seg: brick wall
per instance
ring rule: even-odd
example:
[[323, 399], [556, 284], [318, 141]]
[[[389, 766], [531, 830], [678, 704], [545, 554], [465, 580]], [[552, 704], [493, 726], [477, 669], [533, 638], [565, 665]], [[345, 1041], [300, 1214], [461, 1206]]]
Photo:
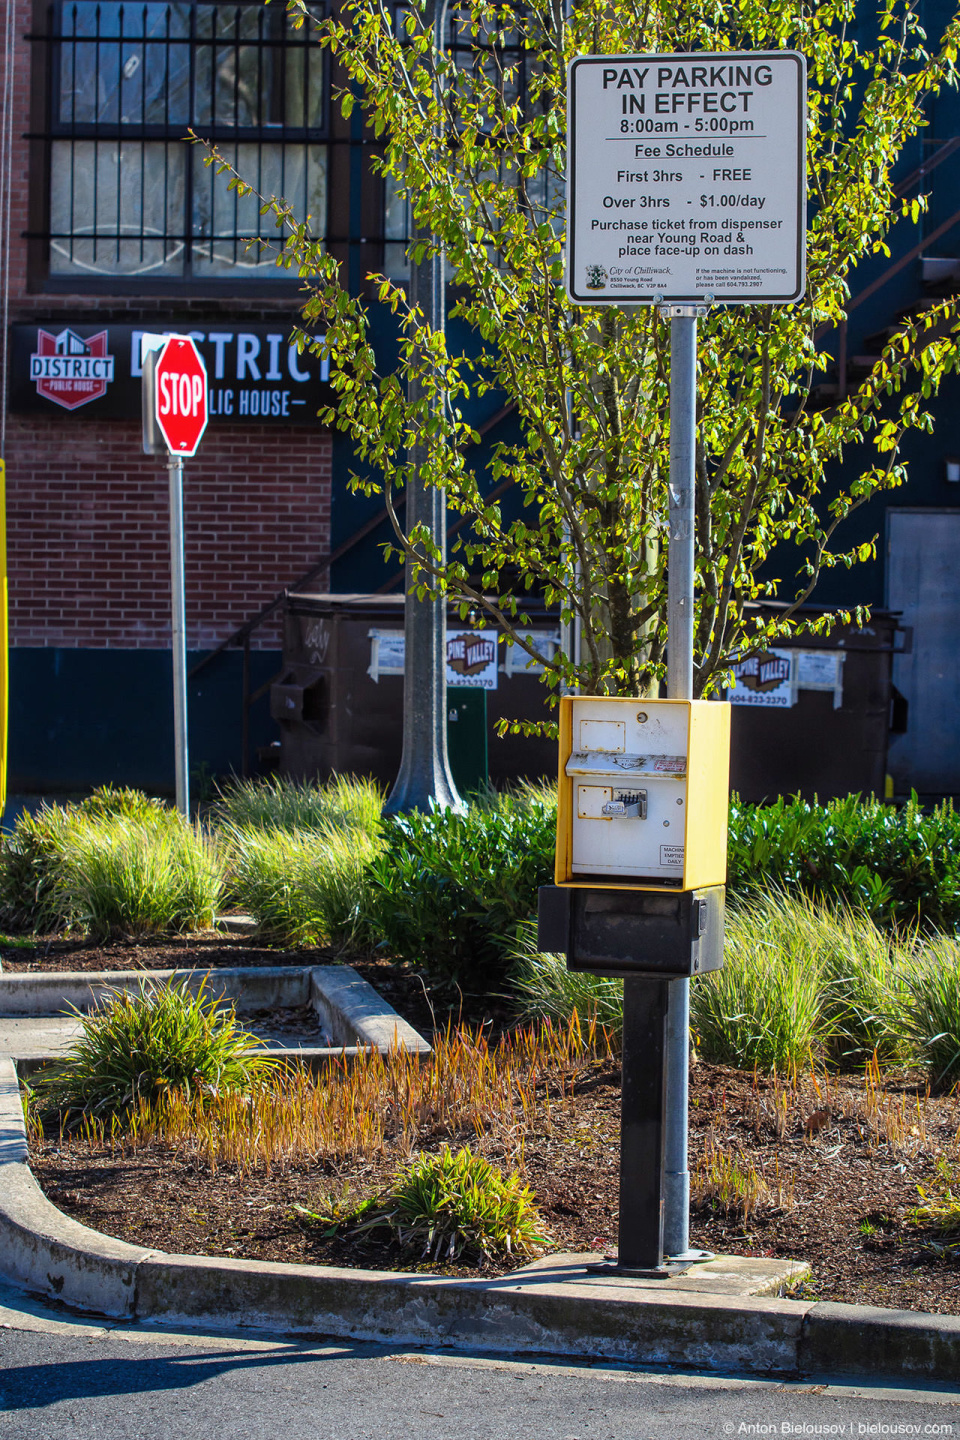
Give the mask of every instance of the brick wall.
[[[166, 466], [161, 459], [141, 454], [139, 427], [127, 422], [92, 422], [12, 416], [8, 420], [8, 511], [11, 644], [24, 646], [167, 647], [170, 642], [170, 568]], [[315, 563], [328, 546], [330, 514], [330, 442], [323, 432], [262, 426], [219, 426], [208, 430], [197, 456], [184, 466], [184, 511], [188, 648], [213, 646]], [[252, 643], [260, 648], [279, 644], [277, 621], [258, 630]]]
[[[49, 417], [6, 414], [6, 449], [11, 642], [13, 646], [120, 648], [166, 648], [170, 642], [170, 589], [166, 471], [161, 459], [142, 456], [137, 424], [52, 413]], [[318, 428], [215, 424], [208, 430], [197, 457], [184, 466], [188, 648], [199, 649], [218, 643], [321, 558], [330, 546], [331, 450], [330, 436]], [[296, 320], [295, 301], [237, 297], [221, 301], [175, 293], [149, 298], [30, 292], [25, 234], [29, 225], [30, 44], [24, 38], [32, 26], [30, 0], [7, 0], [16, 4], [14, 71], [14, 147], [12, 160], [9, 324], [67, 317], [153, 325], [199, 318]], [[253, 636], [254, 647], [269, 648], [280, 643], [276, 620]]]

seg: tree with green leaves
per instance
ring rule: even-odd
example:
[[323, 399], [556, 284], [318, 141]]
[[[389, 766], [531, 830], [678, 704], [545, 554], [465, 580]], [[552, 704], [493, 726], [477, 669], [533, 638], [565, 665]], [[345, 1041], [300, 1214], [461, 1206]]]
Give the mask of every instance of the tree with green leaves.
[[[318, 29], [344, 80], [335, 98], [346, 112], [358, 104], [381, 148], [377, 165], [410, 212], [417, 257], [434, 245], [445, 255], [452, 310], [474, 339], [471, 351], [457, 350], [410, 305], [404, 284], [381, 275], [363, 296], [347, 293], [338, 264], [280, 197], [260, 197], [278, 224], [278, 264], [297, 269], [309, 285], [302, 340], [329, 356], [337, 402], [323, 417], [349, 435], [363, 471], [352, 483], [384, 495], [400, 552], [415, 554], [421, 590], [445, 593], [531, 651], [520, 606], [533, 591], [581, 629], [580, 663], [564, 652], [546, 665], [546, 683], [596, 694], [655, 694], [665, 671], [669, 328], [655, 307], [599, 310], [570, 303], [563, 286], [566, 66], [575, 55], [796, 48], [808, 58], [808, 285], [798, 304], [716, 307], [700, 325], [696, 510], [695, 694], [721, 689], [733, 663], [793, 633], [824, 633], [850, 613], [799, 613], [825, 570], [870, 558], [875, 544], [845, 542], [844, 521], [876, 493], [904, 484], [903, 437], [933, 426], [926, 402], [957, 363], [956, 303], [946, 300], [905, 321], [854, 391], [823, 409], [815, 391], [835, 362], [829, 348], [864, 260], [888, 252], [892, 228], [918, 218], [926, 200], [899, 198], [892, 174], [906, 144], [925, 125], [925, 105], [943, 86], [954, 85], [960, 18], [954, 14], [935, 44], [926, 38], [911, 0], [884, 0], [854, 29], [855, 0], [504, 0], [470, 0], [449, 9], [439, 45], [429, 1], [346, 0]], [[413, 447], [426, 456], [426, 477], [465, 523], [448, 558], [423, 527], [405, 533], [394, 500], [406, 485]], [[464, 418], [465, 401], [495, 392], [515, 407], [521, 439], [495, 445], [489, 475], [498, 494], [508, 481], [524, 502], [511, 519], [472, 462], [478, 437]], [[401, 342], [396, 368], [380, 370], [371, 340], [371, 306], [394, 312]], [[839, 489], [831, 470], [847, 451], [858, 455], [855, 478]], [[289, 0], [302, 23], [313, 24], [303, 0]], [[249, 191], [243, 177], [231, 171], [230, 185]]]

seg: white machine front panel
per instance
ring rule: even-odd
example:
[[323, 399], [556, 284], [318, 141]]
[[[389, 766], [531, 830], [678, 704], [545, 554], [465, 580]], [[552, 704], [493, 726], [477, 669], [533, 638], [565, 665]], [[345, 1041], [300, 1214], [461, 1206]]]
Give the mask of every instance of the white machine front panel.
[[[631, 699], [616, 705], [588, 700], [573, 701], [572, 752], [565, 768], [573, 783], [573, 830], [572, 865], [573, 873], [682, 880], [686, 805], [687, 708]], [[610, 802], [633, 800], [630, 815], [609, 814]], [[645, 791], [646, 819], [637, 814], [636, 796]]]

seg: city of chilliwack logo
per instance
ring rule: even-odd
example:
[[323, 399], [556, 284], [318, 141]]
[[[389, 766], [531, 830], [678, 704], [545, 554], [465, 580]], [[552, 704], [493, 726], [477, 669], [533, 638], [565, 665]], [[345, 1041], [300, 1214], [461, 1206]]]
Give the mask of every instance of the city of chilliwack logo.
[[108, 353], [108, 334], [105, 330], [85, 340], [68, 328], [55, 335], [40, 328], [37, 333], [37, 348], [30, 358], [30, 379], [35, 382], [38, 394], [63, 408], [73, 410], [103, 396], [114, 377], [114, 357]]

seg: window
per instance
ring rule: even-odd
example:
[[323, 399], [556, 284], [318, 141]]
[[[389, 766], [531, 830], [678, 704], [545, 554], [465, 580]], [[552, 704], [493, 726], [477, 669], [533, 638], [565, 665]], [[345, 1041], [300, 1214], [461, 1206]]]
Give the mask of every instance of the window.
[[278, 235], [269, 217], [260, 217], [257, 197], [239, 198], [204, 160], [207, 151], [184, 140], [188, 127], [212, 142], [260, 193], [284, 196], [300, 218], [309, 215], [316, 234], [325, 233], [327, 177], [326, 91], [323, 56], [308, 23], [298, 30], [281, 5], [210, 3], [111, 3], [107, 0], [61, 0], [53, 14], [48, 239], [50, 277], [135, 280], [285, 279], [267, 251], [243, 243], [253, 237], [275, 242]]
[[[494, 8], [484, 14], [451, 3], [446, 10], [444, 48], [463, 80], [465, 93], [470, 95], [474, 78], [480, 78], [502, 91], [504, 105], [519, 104], [528, 115], [544, 103], [542, 99], [531, 100], [531, 76], [536, 60], [523, 35], [512, 23], [525, 20], [522, 9], [511, 3], [499, 18]], [[408, 247], [413, 234], [409, 203], [399, 192], [395, 177], [386, 176], [384, 204], [385, 272], [394, 279], [408, 279], [410, 270]], [[564, 193], [562, 180], [549, 165], [525, 183], [526, 203], [533, 224], [547, 220], [556, 225], [562, 222]], [[494, 146], [489, 179], [497, 178], [505, 185], [511, 184], [508, 161], [496, 157]], [[394, 9], [394, 24], [402, 28], [405, 8], [401, 2]], [[492, 115], [481, 128], [490, 136], [497, 126]], [[457, 81], [451, 78], [447, 83], [456, 88]]]

